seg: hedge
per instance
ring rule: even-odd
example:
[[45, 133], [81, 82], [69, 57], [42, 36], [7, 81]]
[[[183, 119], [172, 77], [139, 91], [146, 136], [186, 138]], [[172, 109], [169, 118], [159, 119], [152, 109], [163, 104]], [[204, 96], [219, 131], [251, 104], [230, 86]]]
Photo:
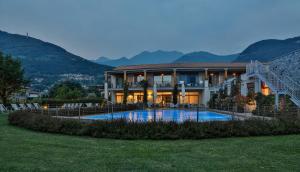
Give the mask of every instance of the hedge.
[[76, 119], [69, 119], [57, 118], [44, 115], [25, 112], [15, 112], [10, 114], [8, 119], [10, 124], [37, 131], [53, 133], [59, 133], [71, 135], [75, 135], [90, 136], [100, 138], [131, 139], [199, 139], [214, 138], [235, 137], [258, 136], [294, 134], [300, 134], [300, 119], [288, 120], [281, 119], [271, 120], [252, 119], [241, 121], [226, 121], [202, 122], [200, 123], [188, 121], [182, 123], [170, 122], [129, 122], [123, 119], [110, 121], [80, 121]]

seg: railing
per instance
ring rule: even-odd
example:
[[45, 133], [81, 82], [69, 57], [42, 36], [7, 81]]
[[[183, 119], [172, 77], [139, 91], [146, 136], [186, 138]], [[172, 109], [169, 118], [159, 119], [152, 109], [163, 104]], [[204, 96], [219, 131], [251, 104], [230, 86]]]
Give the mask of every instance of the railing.
[[266, 82], [269, 87], [274, 91], [277, 92], [291, 96], [291, 98], [299, 107], [300, 105], [300, 86], [292, 79], [288, 76], [281, 76], [275, 73], [274, 71], [270, 70], [268, 65], [265, 65], [257, 61], [255, 61], [247, 65], [246, 71], [248, 76], [255, 75], [259, 77], [262, 81]]

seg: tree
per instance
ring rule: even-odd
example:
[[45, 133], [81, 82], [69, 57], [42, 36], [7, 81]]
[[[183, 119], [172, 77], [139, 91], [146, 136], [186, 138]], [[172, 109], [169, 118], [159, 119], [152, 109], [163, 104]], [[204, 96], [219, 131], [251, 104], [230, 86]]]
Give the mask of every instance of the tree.
[[123, 100], [123, 104], [127, 105], [125, 104], [127, 104], [128, 90], [129, 85], [126, 79], [124, 82], [123, 92], [124, 92]]
[[179, 93], [178, 88], [178, 84], [175, 84], [172, 92], [173, 99], [173, 103], [175, 106], [178, 102], [178, 95]]
[[148, 81], [147, 80], [143, 80], [141, 81], [140, 82], [141, 86], [142, 84], [143, 90], [143, 103], [146, 107], [148, 103], [147, 95], [148, 85]]
[[8, 100], [11, 95], [15, 92], [16, 92], [25, 87], [25, 86], [28, 82], [24, 77], [24, 71], [22, 68], [21, 62], [19, 60], [13, 59], [13, 57], [9, 55], [3, 55], [0, 51], [0, 97], [2, 101], [4, 104], [8, 103]]
[[49, 95], [50, 98], [61, 99], [76, 99], [84, 97], [86, 94], [85, 90], [84, 89], [81, 85], [82, 84], [72, 81], [63, 81], [65, 82], [58, 83], [53, 86], [50, 90]]

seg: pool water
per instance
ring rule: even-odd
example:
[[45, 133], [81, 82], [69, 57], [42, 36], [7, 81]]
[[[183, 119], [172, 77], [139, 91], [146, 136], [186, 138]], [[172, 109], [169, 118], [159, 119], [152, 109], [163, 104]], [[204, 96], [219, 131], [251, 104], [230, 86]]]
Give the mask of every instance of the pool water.
[[[197, 121], [197, 111], [184, 110], [164, 109], [165, 110], [160, 109], [155, 111], [151, 110], [145, 110], [131, 111], [119, 112], [107, 114], [103, 114], [88, 116], [82, 117], [85, 119], [99, 120], [103, 120], [122, 119], [120, 118], [127, 119], [128, 121], [141, 122], [154, 121], [154, 117], [156, 117], [156, 121], [172, 121], [176, 122], [193, 121]], [[198, 121], [202, 122], [207, 121], [227, 121], [232, 119], [232, 116], [229, 115], [212, 112], [206, 111], [200, 111], [198, 115]]]

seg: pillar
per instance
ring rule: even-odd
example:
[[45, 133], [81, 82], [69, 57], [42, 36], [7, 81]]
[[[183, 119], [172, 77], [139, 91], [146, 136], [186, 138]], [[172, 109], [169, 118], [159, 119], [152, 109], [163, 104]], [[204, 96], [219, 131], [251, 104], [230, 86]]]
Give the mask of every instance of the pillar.
[[107, 101], [108, 99], [108, 85], [107, 81], [105, 81], [104, 86], [104, 97]]
[[208, 80], [208, 68], [205, 68], [205, 80]]
[[204, 81], [204, 85], [203, 96], [202, 101], [205, 106], [207, 106], [207, 104], [210, 99], [210, 93], [208, 85], [208, 80], [206, 80]]
[[228, 69], [226, 67], [224, 70], [224, 79], [226, 80], [228, 76]]
[[255, 93], [257, 93], [261, 92], [261, 80], [258, 78], [256, 78], [255, 81]]
[[144, 70], [144, 80], [147, 80], [147, 72], [148, 71]]
[[242, 74], [244, 75], [241, 75], [241, 95], [246, 96], [247, 96], [248, 92], [247, 84], [248, 78], [246, 74]]
[[111, 101], [113, 104], [116, 103], [116, 97], [115, 99], [116, 95], [114, 91], [111, 91]]
[[124, 71], [124, 83], [127, 79], [127, 71]]

